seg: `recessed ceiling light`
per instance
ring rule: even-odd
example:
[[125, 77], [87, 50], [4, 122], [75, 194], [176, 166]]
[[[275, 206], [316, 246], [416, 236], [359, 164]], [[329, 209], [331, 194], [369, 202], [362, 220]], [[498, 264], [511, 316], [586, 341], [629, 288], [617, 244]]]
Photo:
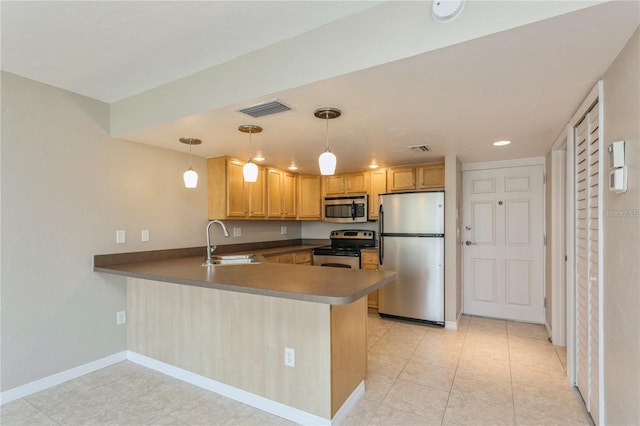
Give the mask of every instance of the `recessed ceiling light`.
[[493, 143], [494, 146], [503, 146], [508, 145], [512, 142], [508, 140], [504, 140], [502, 141], [498, 141]]
[[375, 163], [373, 163], [368, 166], [368, 167], [372, 169], [375, 169], [379, 167], [379, 165]]
[[259, 155], [254, 157], [253, 156], [253, 160], [259, 162], [261, 162], [265, 160], [265, 158]]
[[292, 166], [291, 164], [288, 168], [288, 170], [293, 171], [298, 170], [298, 167], [297, 166], [292, 164]]

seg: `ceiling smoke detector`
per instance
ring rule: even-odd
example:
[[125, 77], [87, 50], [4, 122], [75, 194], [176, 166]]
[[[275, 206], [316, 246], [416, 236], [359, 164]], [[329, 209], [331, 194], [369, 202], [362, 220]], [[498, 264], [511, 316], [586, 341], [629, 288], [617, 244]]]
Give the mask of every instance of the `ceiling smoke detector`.
[[453, 20], [459, 16], [464, 8], [465, 0], [434, 0], [432, 7], [432, 16], [435, 21], [439, 23], [447, 23]]
[[253, 106], [239, 110], [241, 112], [255, 118], [271, 115], [291, 110], [291, 108], [278, 100], [273, 101]]
[[417, 153], [428, 152], [432, 151], [430, 147], [426, 145], [415, 145], [413, 146], [409, 146], [408, 148], [413, 151]]

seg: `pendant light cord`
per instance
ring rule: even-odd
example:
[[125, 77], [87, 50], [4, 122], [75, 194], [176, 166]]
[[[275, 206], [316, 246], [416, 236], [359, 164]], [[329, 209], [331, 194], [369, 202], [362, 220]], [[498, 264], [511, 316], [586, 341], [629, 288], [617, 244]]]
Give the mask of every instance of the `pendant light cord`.
[[329, 151], [329, 134], [328, 136], [329, 128], [329, 121], [328, 117], [324, 120], [326, 120], [326, 151]]
[[192, 144], [190, 141], [189, 146], [189, 166], [191, 169], [192, 165], [192, 152], [191, 147], [192, 149]]

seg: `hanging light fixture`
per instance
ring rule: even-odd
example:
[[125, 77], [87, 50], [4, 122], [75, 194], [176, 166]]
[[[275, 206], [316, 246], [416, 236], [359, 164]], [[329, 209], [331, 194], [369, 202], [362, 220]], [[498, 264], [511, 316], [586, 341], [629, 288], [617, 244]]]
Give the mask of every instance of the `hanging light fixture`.
[[186, 188], [197, 188], [198, 174], [193, 170], [192, 166], [191, 157], [192, 156], [191, 149], [191, 145], [197, 145], [201, 144], [202, 140], [195, 138], [180, 138], [179, 141], [185, 144], [189, 144], [189, 168], [185, 171], [183, 175], [184, 183]]
[[328, 134], [329, 130], [329, 119], [333, 119], [338, 117], [342, 114], [339, 109], [331, 107], [324, 107], [314, 111], [314, 116], [326, 120], [326, 150], [320, 155], [318, 159], [320, 170], [322, 175], [332, 175], [335, 173], [337, 158], [329, 149], [329, 138]]
[[245, 133], [249, 133], [249, 149], [250, 153], [248, 162], [243, 166], [243, 177], [245, 182], [256, 182], [258, 174], [258, 167], [253, 161], [251, 157], [251, 135], [254, 133], [258, 133], [262, 132], [262, 127], [255, 125], [242, 125], [238, 127], [238, 131]]

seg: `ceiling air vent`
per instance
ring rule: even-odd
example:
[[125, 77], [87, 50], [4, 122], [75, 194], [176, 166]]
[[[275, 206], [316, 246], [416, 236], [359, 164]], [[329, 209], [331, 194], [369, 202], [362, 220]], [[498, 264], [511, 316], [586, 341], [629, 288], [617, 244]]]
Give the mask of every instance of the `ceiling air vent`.
[[291, 110], [291, 108], [277, 100], [253, 106], [243, 109], [238, 111], [248, 115], [249, 115], [255, 118], [261, 117], [274, 114]]
[[429, 146], [425, 145], [416, 145], [412, 146], [407, 147], [416, 153], [429, 152], [431, 151], [431, 148]]

